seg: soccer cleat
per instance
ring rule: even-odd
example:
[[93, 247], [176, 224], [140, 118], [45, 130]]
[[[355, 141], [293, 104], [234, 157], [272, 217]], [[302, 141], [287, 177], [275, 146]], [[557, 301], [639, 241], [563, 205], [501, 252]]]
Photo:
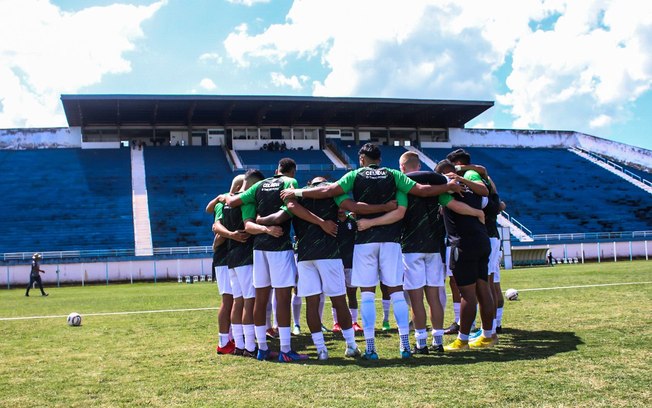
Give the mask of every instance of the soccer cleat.
[[267, 337], [273, 339], [278, 337], [278, 332], [277, 330], [273, 328], [268, 328], [266, 332]]
[[260, 361], [268, 360], [269, 361], [274, 360], [278, 355], [277, 353], [273, 352], [269, 349], [265, 350], [258, 349], [256, 358]]
[[431, 351], [435, 353], [444, 353], [444, 346], [442, 345], [434, 345], [434, 343], [431, 347], [430, 351]]
[[244, 354], [245, 349], [242, 349], [235, 347], [232, 353], [235, 356], [243, 356]]
[[359, 333], [364, 331], [362, 327], [356, 322], [353, 322], [352, 327], [353, 328], [355, 333]]
[[502, 326], [496, 326], [496, 333], [501, 333], [502, 331]]
[[340, 333], [342, 332], [341, 325], [340, 327], [339, 323], [334, 323], [332, 330], [333, 333]]
[[404, 359], [408, 359], [412, 357], [413, 356], [412, 351], [408, 348], [406, 349], [402, 349], [401, 352], [401, 358]]
[[387, 331], [391, 329], [391, 327], [389, 321], [383, 321], [382, 325], [382, 329], [383, 331]]
[[292, 335], [293, 335], [297, 336], [301, 334], [300, 326], [295, 324], [292, 330]]
[[290, 350], [290, 351], [286, 353], [282, 352], [279, 353], [278, 357], [278, 361], [282, 363], [283, 363], [306, 360], [308, 359], [308, 356], [303, 354], [299, 354], [292, 350]]
[[328, 360], [328, 358], [329, 358], [327, 349], [321, 349], [323, 350], [318, 350], [317, 355], [318, 360], [323, 361]]
[[361, 356], [361, 352], [359, 348], [356, 346], [347, 346], [346, 350], [345, 351], [345, 357], [353, 357], [353, 358]]
[[222, 355], [233, 354], [236, 348], [235, 349], [235, 344], [233, 341], [229, 341], [224, 347], [220, 347], [219, 344], [216, 350], [218, 355]]
[[425, 355], [429, 354], [429, 350], [427, 346], [425, 346], [422, 348], [417, 347], [417, 345], [415, 344], [412, 350], [413, 355], [414, 354]]
[[496, 341], [498, 341], [492, 338], [488, 338], [481, 335], [481, 336], [476, 339], [468, 344], [469, 347], [474, 349], [481, 348], [488, 348], [494, 346]]
[[47, 293], [43, 293], [42, 296], [49, 296], [49, 294]]
[[374, 351], [372, 352], [366, 352], [362, 355], [362, 359], [367, 360], [378, 360], [378, 354]]
[[469, 345], [468, 341], [463, 341], [458, 338], [456, 338], [453, 342], [444, 347], [445, 352], [446, 351], [456, 351], [467, 350], [469, 349]]
[[242, 355], [243, 357], [252, 358], [257, 358], [258, 351], [257, 347], [256, 349], [255, 347], [253, 351], [250, 351], [245, 348]]
[[482, 334], [482, 329], [478, 329], [478, 330], [470, 334], [469, 339], [470, 342], [475, 340], [481, 336]]
[[444, 332], [445, 335], [449, 335], [458, 334], [460, 326], [459, 325], [457, 322], [453, 322]]

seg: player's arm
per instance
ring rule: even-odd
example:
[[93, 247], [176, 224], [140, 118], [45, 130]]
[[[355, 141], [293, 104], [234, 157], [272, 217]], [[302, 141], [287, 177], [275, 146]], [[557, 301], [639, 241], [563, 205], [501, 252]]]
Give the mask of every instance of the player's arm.
[[395, 223], [403, 219], [406, 211], [406, 207], [400, 206], [395, 209], [391, 211], [386, 213], [379, 217], [370, 219], [364, 218], [357, 220], [357, 225], [358, 231], [363, 231], [370, 228], [383, 225], [387, 225]]
[[284, 209], [281, 209], [276, 212], [263, 217], [264, 216], [256, 215], [256, 223], [260, 225], [268, 226], [273, 225], [279, 225], [288, 220], [291, 219], [291, 214]]
[[213, 225], [213, 232], [217, 234], [225, 240], [230, 239], [240, 242], [246, 242], [251, 235], [247, 233], [242, 231], [232, 231], [228, 229], [222, 224], [220, 220], [217, 220]]
[[216, 206], [220, 202], [221, 198], [221, 195], [218, 195], [208, 203], [205, 209], [206, 213], [213, 214]]
[[256, 223], [251, 219], [249, 219], [244, 222], [245, 227], [245, 231], [250, 234], [253, 235], [267, 234], [277, 238], [283, 236], [283, 231], [282, 227], [278, 226], [264, 226]]
[[455, 170], [459, 172], [461, 171], [465, 172], [469, 170], [471, 170], [475, 171], [485, 180], [489, 178], [488, 172], [485, 166], [473, 164], [469, 164], [467, 165], [457, 165], [455, 166]]
[[438, 196], [447, 193], [461, 193], [463, 187], [454, 180], [449, 180], [448, 184], [436, 185], [427, 185], [416, 183], [407, 193], [420, 197], [429, 197]]
[[465, 173], [464, 178], [454, 173], [450, 173], [446, 176], [454, 179], [459, 182], [465, 185], [474, 193], [481, 196], [488, 196], [489, 190], [480, 175], [476, 171], [470, 170]]
[[478, 209], [474, 209], [465, 203], [452, 199], [454, 198], [449, 194], [444, 194], [439, 197], [439, 203], [444, 206], [458, 214], [470, 216], [478, 218], [483, 225], [485, 222], [485, 215], [483, 211]]
[[337, 224], [331, 220], [325, 220], [317, 216], [313, 213], [298, 203], [297, 199], [288, 199], [286, 204], [288, 209], [293, 215], [298, 217], [303, 220], [319, 226], [325, 233], [334, 237], [337, 235]]
[[259, 181], [253, 185], [246, 190], [242, 193], [238, 195], [226, 195], [224, 198], [226, 204], [233, 208], [239, 207], [245, 204], [251, 204], [255, 203], [255, 195], [257, 191], [259, 186], [263, 181]]
[[343, 194], [346, 192], [336, 183], [332, 183], [327, 185], [310, 188], [298, 189], [291, 188], [285, 189], [281, 192], [281, 199], [285, 201], [298, 197], [302, 197], [314, 199], [323, 199], [338, 196]]
[[347, 211], [352, 212], [356, 214], [368, 215], [369, 214], [386, 213], [396, 209], [397, 208], [397, 204], [396, 200], [391, 200], [384, 204], [369, 204], [361, 202], [356, 202], [349, 198], [347, 198], [339, 203], [338, 202], [339, 207]]

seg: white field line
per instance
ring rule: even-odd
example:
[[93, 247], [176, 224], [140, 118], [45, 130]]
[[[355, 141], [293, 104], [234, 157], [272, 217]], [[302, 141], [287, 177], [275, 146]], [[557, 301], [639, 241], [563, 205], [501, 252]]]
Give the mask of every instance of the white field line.
[[[204, 308], [170, 309], [157, 310], [135, 311], [113, 312], [85, 313], [83, 315], [84, 317], [91, 316], [103, 316], [120, 315], [141, 314], [164, 313], [190, 312], [193, 311], [214, 311], [219, 309], [219, 307], [208, 307]], [[633, 282], [617, 283], [601, 284], [583, 285], [565, 286], [541, 288], [518, 289], [521, 292], [568, 289], [597, 287], [616, 286], [652, 284], [652, 281], [646, 281], [642, 282]], [[62, 318], [68, 317], [65, 315], [45, 315], [43, 316], [11, 317], [0, 318], [0, 321], [26, 320], [35, 319]], [[380, 301], [382, 299], [376, 299], [376, 301]], [[329, 299], [325, 302], [329, 303]]]

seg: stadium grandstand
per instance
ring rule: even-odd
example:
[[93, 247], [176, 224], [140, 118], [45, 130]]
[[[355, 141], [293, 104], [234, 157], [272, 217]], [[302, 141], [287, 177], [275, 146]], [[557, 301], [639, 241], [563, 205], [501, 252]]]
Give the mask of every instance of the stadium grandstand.
[[[272, 175], [280, 158], [291, 157], [298, 163], [297, 180], [301, 186], [317, 174], [335, 180], [358, 165], [358, 148], [369, 141], [380, 145], [383, 165], [398, 168], [398, 157], [409, 149], [421, 157], [422, 169], [431, 169], [452, 150], [461, 147], [470, 152], [473, 162], [486, 166], [508, 208], [499, 221], [505, 229], [504, 241], [516, 251], [523, 248], [551, 249], [556, 259], [647, 257], [652, 228], [652, 151], [570, 131], [464, 129], [465, 124], [493, 106], [493, 102], [366, 98], [336, 98], [271, 96], [65, 95], [61, 97], [69, 127], [50, 129], [0, 129], [1, 211], [0, 261], [8, 268], [0, 282], [23, 282], [9, 268], [24, 264], [36, 250], [44, 253], [44, 262], [76, 264], [140, 262], [142, 279], [157, 275], [163, 278], [209, 273], [212, 237], [210, 216], [203, 211], [208, 200], [228, 190], [232, 177], [254, 167], [268, 176]], [[84, 280], [109, 280], [109, 267], [85, 273]], [[164, 274], [157, 260], [167, 261]], [[71, 271], [69, 280], [77, 279]]]

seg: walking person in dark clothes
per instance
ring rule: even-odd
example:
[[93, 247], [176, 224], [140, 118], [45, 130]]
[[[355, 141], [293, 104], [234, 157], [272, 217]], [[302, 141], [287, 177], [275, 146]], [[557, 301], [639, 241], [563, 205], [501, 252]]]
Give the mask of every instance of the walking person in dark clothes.
[[45, 273], [45, 271], [40, 269], [40, 265], [39, 262], [42, 257], [40, 253], [33, 254], [31, 267], [30, 280], [26, 290], [25, 296], [29, 296], [29, 292], [34, 282], [38, 283], [39, 288], [41, 292], [42, 296], [48, 296], [48, 294], [44, 291], [41, 278], [40, 273]]

